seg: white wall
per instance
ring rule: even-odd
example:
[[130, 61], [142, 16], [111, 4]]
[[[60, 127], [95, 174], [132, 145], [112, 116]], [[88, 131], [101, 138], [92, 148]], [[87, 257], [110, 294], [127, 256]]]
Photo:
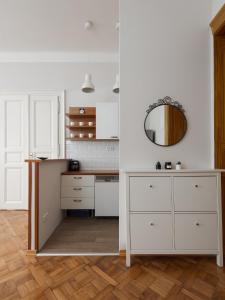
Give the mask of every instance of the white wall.
[[[211, 0], [169, 0], [145, 0], [141, 1], [135, 0], [122, 0], [120, 4], [120, 76], [121, 80], [120, 107], [121, 116], [120, 121], [121, 128], [120, 137], [120, 165], [121, 169], [132, 168], [152, 168], [157, 161], [170, 161], [174, 162], [181, 161], [186, 168], [210, 168], [213, 164], [213, 155], [211, 146], [213, 139], [211, 127], [212, 123], [211, 113], [210, 84], [210, 34], [209, 23], [211, 19]], [[143, 124], [148, 105], [165, 96], [171, 96], [180, 102], [185, 109], [188, 122], [188, 130], [184, 139], [177, 145], [164, 148], [155, 145], [148, 140], [143, 129]], [[123, 186], [121, 186], [120, 194], [121, 198], [120, 204], [120, 249], [125, 247], [125, 237], [124, 233], [125, 225], [125, 203]]]
[[225, 1], [223, 0], [213, 0], [212, 12], [212, 16], [214, 17], [225, 3]]
[[[118, 72], [118, 64], [113, 62], [107, 63], [65, 63], [61, 62], [59, 63], [0, 63], [0, 91], [7, 91], [40, 90], [66, 90], [66, 96], [67, 110], [69, 106], [95, 106], [96, 102], [107, 102], [118, 101], [118, 96], [112, 92], [112, 88], [115, 82], [116, 76]], [[91, 159], [95, 159], [97, 157], [101, 157], [101, 160], [94, 160], [97, 162], [93, 165], [96, 169], [106, 167], [110, 156], [113, 157], [115, 164], [113, 165], [118, 167], [118, 147], [110, 148], [110, 149], [104, 144], [100, 144], [101, 147], [93, 147], [91, 142], [85, 142], [76, 149], [74, 142], [68, 142], [66, 148], [68, 157], [73, 158], [84, 160], [83, 154], [88, 147], [92, 149]], [[89, 94], [82, 93], [80, 89], [84, 79], [85, 72], [90, 72], [92, 75], [96, 90], [93, 94]], [[86, 158], [90, 160], [90, 155]], [[105, 155], [101, 155], [104, 151]], [[112, 165], [110, 169], [114, 168]], [[74, 151], [78, 149], [79, 151]]]

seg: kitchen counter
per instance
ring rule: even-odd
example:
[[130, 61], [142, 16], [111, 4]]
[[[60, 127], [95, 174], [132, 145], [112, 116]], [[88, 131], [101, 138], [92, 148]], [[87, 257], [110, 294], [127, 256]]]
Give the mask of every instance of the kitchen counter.
[[62, 173], [62, 175], [99, 175], [106, 176], [104, 175], [114, 176], [119, 175], [119, 170], [82, 170], [78, 171], [67, 171]]
[[38, 163], [36, 164], [40, 163], [51, 162], [66, 161], [69, 161], [69, 159], [47, 159], [43, 160], [39, 159], [26, 159], [25, 162], [32, 163]]

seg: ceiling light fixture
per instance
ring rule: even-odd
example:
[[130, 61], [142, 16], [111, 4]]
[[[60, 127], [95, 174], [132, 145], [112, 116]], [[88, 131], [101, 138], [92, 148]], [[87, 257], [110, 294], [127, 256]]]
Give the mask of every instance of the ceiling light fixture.
[[92, 78], [91, 74], [87, 73], [85, 75], [85, 79], [83, 84], [81, 88], [82, 92], [89, 93], [91, 93], [95, 91], [95, 87], [93, 83], [92, 82]]
[[[95, 91], [95, 87], [93, 83], [92, 82], [92, 75], [90, 73], [86, 73], [85, 76], [84, 82], [81, 88], [82, 92], [87, 93], [91, 93]], [[93, 22], [91, 21], [86, 21], [84, 25], [85, 30], [90, 30], [93, 26]]]

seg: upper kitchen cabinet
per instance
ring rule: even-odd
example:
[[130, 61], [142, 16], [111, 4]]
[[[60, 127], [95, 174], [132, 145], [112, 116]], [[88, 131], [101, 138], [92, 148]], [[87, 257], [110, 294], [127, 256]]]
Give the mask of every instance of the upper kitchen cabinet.
[[119, 139], [119, 110], [118, 103], [114, 102], [109, 102], [111, 103], [97, 103], [96, 106], [96, 138], [99, 139]]

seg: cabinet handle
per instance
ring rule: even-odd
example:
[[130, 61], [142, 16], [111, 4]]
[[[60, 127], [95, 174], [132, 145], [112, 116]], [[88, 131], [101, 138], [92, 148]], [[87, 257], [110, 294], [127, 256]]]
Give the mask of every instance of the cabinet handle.
[[196, 221], [195, 224], [196, 226], [200, 226], [200, 223]]
[[154, 222], [150, 222], [150, 224], [149, 222], [150, 226], [154, 226], [155, 225]]
[[73, 202], [82, 202], [82, 200], [74, 199]]
[[117, 136], [111, 136], [111, 139], [117, 139], [119, 137]]
[[194, 186], [197, 188], [200, 186], [197, 184]]
[[153, 188], [153, 185], [149, 185], [150, 188]]
[[73, 188], [74, 191], [81, 191], [83, 189], [81, 188]]
[[82, 179], [82, 177], [72, 177], [75, 179]]

